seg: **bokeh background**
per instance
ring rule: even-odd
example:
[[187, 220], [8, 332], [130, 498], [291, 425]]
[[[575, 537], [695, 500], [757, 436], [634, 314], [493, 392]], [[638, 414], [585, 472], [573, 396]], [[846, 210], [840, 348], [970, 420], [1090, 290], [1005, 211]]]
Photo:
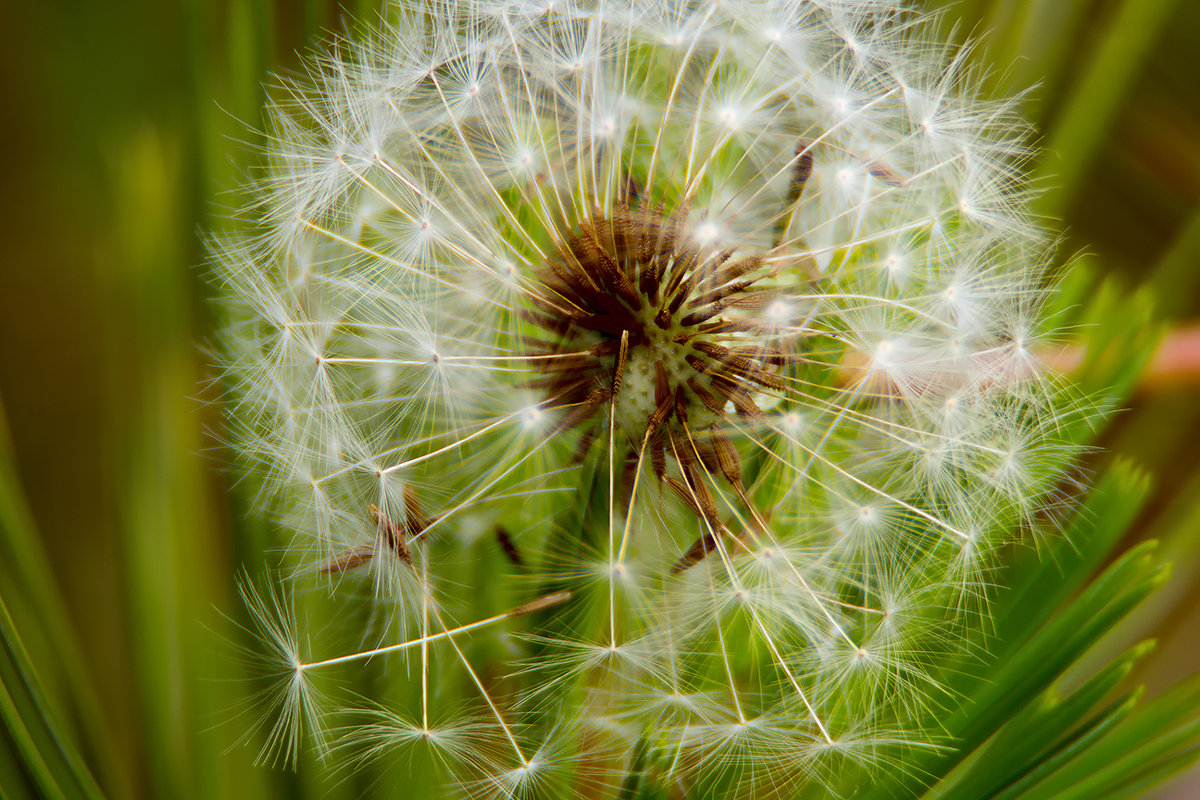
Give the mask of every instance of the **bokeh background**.
[[[58, 0], [5, 4], [0, 65], [0, 394], [8, 430], [0, 433], [0, 524], [0, 593], [34, 653], [54, 661], [43, 676], [49, 695], [87, 698], [65, 711], [100, 785], [110, 797], [203, 797], [338, 796], [339, 781], [300, 783], [287, 772], [253, 766], [255, 748], [240, 746], [247, 695], [238, 654], [236, 574], [261, 564], [268, 535], [248, 516], [220, 439], [220, 381], [207, 351], [221, 311], [209, 301], [202, 233], [235, 225], [236, 189], [255, 162], [261, 106], [273, 72], [297, 70], [306, 51], [375, 17], [373, 0]], [[1097, 462], [1118, 453], [1146, 469], [1155, 481], [1152, 499], [1127, 536], [1188, 538], [1200, 525], [1200, 91], [1200, 3], [1190, 0], [930, 0], [919, 5], [943, 9], [946, 34], [978, 42], [973, 55], [988, 91], [1005, 95], [1029, 88], [1024, 105], [1045, 151], [1034, 167], [1045, 193], [1039, 210], [1066, 231], [1061, 253], [1089, 276], [1089, 292], [1109, 292], [1155, 308], [1151, 334], [1165, 339], [1103, 437]], [[1195, 550], [1180, 549], [1173, 579], [1127, 626], [1125, 637], [1154, 636], [1160, 644], [1134, 677], [1155, 693], [1200, 669], [1200, 593]], [[1177, 800], [1200, 796], [1200, 779], [1191, 773], [1155, 790], [1155, 796]], [[13, 765], [12, 738], [0, 739], [0, 774]], [[1048, 355], [1069, 366], [1072, 352]]]

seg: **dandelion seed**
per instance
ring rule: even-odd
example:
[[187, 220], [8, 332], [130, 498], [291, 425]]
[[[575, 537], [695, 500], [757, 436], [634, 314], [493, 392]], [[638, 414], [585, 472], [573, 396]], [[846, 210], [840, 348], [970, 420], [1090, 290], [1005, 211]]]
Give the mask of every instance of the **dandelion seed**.
[[262, 590], [248, 580], [242, 580], [240, 589], [244, 603], [249, 611], [254, 630], [262, 639], [266, 646], [263, 653], [254, 654], [252, 661], [257, 669], [270, 684], [264, 692], [263, 702], [272, 716], [261, 717], [247, 733], [246, 741], [264, 731], [264, 741], [257, 760], [261, 763], [278, 762], [294, 766], [306, 738], [320, 752], [326, 752], [325, 727], [322, 723], [322, 697], [307, 676], [297, 637], [295, 616], [288, 596], [279, 594], [272, 585]]
[[[243, 452], [264, 473], [264, 495], [293, 534], [290, 564], [343, 592], [365, 580], [394, 640], [295, 667], [272, 746], [294, 759], [302, 717], [315, 716], [309, 677], [325, 667], [385, 657], [398, 684], [420, 681], [408, 707], [374, 706], [344, 731], [372, 758], [428, 746], [466, 792], [487, 796], [617, 796], [630, 771], [666, 786], [730, 796], [824, 780], [847, 759], [872, 767], [933, 735], [904, 724], [939, 691], [930, 665], [984, 591], [991, 554], [1038, 513], [1072, 454], [1059, 431], [1085, 409], [1039, 373], [1033, 354], [1046, 249], [1020, 178], [1024, 133], [1009, 104], [976, 99], [955, 50], [935, 44], [923, 17], [888, 0], [653, 3], [445, 2], [398, 5], [398, 23], [317, 63], [306, 78], [285, 84], [270, 112], [272, 139], [265, 177], [250, 189], [255, 232], [214, 246], [220, 279], [241, 315], [226, 336]], [[483, 663], [470, 641], [503, 635], [511, 663]], [[292, 621], [263, 629], [272, 651], [294, 654]], [[346, 621], [362, 638], [374, 635], [367, 621]]]

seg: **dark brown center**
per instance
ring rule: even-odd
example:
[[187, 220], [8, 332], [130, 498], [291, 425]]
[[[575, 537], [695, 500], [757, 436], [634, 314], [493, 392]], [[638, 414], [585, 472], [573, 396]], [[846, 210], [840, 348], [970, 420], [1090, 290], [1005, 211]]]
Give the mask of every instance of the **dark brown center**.
[[566, 425], [584, 424], [612, 403], [614, 419], [635, 440], [673, 418], [677, 424], [705, 426], [723, 417], [729, 407], [743, 414], [759, 413], [754, 395], [764, 390], [781, 390], [782, 382], [773, 372], [782, 354], [746, 333], [767, 328], [754, 315], [774, 298], [774, 293], [755, 285], [769, 274], [759, 256], [733, 258], [733, 250], [705, 250], [688, 240], [682, 216], [619, 206], [608, 216], [596, 210], [560, 242], [539, 276], [541, 285], [532, 295], [535, 322], [552, 334], [546, 352], [555, 356], [538, 363], [544, 375], [537, 383], [553, 408], [566, 408]]

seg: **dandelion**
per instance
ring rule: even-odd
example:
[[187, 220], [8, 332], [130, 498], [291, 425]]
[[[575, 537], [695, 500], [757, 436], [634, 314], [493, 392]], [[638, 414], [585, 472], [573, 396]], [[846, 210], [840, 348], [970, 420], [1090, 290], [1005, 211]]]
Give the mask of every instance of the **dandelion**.
[[1009, 103], [975, 98], [960, 53], [931, 41], [927, 19], [888, 0], [781, 0], [777, 2], [446, 2], [400, 5], [391, 24], [362, 44], [347, 43], [276, 93], [268, 161], [249, 198], [253, 232], [215, 245], [219, 276], [239, 314], [226, 333], [240, 448], [263, 476], [263, 496], [290, 535], [288, 561], [296, 575], [348, 598], [369, 585], [379, 626], [347, 613], [344, 626], [381, 643], [293, 667], [290, 679], [381, 658], [407, 704], [371, 703], [342, 727], [344, 743], [373, 758], [402, 759], [430, 747], [450, 784], [479, 796], [628, 796], [658, 785], [700, 796], [747, 796], [833, 782], [841, 764], [898, 763], [937, 734], [915, 727], [916, 711], [940, 702], [936, 658], [961, 646], [956, 632], [985, 607], [992, 553], [1039, 513], [1072, 454], [1058, 431], [1080, 410], [1036, 366], [1046, 246], [1021, 179], [1025, 134]]

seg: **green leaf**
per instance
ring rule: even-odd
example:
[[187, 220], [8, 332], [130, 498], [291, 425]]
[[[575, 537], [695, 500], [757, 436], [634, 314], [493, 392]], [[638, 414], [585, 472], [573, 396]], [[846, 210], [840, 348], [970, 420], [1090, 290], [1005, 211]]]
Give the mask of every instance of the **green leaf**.
[[1021, 796], [1023, 800], [1083, 800], [1105, 796], [1129, 797], [1135, 787], [1143, 788], [1200, 758], [1200, 676], [1195, 676], [1138, 711], [1069, 763]]
[[1140, 700], [1143, 692], [1139, 689], [1125, 694], [1095, 714], [1079, 728], [1076, 735], [1055, 752], [1044, 759], [1019, 780], [997, 795], [993, 800], [1011, 800], [1023, 796], [1023, 792], [1083, 753], [1128, 716]]
[[937, 796], [943, 800], [976, 800], [993, 796], [1077, 740], [1097, 721], [1092, 715], [1095, 708], [1129, 676], [1136, 661], [1152, 649], [1152, 642], [1138, 646], [1105, 668], [1065, 698], [1059, 698], [1052, 688], [1012, 719], [986, 745], [972, 762], [964, 777], [954, 782], [951, 790], [938, 792]]
[[44, 689], [4, 599], [0, 595], [0, 718], [17, 751], [17, 756], [29, 780], [43, 797], [67, 800], [100, 798], [104, 796], [69, 735], [46, 701]]
[[[63, 721], [69, 718], [79, 723], [86, 741], [96, 753], [106, 753], [98, 722], [97, 706], [82, 669], [83, 664], [69, 622], [18, 481], [3, 409], [0, 405], [0, 636], [4, 640], [0, 658], [0, 717], [17, 754], [0, 765], [6, 797], [11, 783], [5, 772], [18, 769], [46, 796], [75, 797], [101, 797], [101, 792]], [[23, 780], [13, 777], [12, 787], [18, 787]]]

